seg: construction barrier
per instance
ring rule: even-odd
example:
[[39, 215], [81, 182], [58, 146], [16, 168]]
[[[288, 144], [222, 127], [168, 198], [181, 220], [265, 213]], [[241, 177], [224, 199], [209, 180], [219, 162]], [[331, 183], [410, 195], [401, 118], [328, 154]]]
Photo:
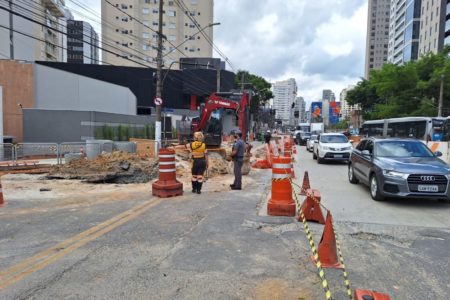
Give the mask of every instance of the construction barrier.
[[159, 149], [159, 178], [156, 182], [152, 184], [152, 195], [164, 198], [182, 195], [183, 193], [183, 184], [176, 179], [175, 151], [167, 149]]
[[[289, 179], [292, 186], [294, 198], [298, 208], [298, 218], [302, 223], [313, 254], [313, 260], [322, 281], [322, 287], [324, 288], [326, 299], [333, 299], [325, 274], [324, 268], [338, 268], [342, 269], [343, 278], [349, 299], [386, 299], [390, 300], [389, 296], [384, 294], [363, 290], [355, 290], [355, 294], [353, 294], [347, 272], [345, 266], [340, 244], [337, 234], [334, 229], [332, 217], [331, 213], [325, 206], [320, 203], [321, 198], [318, 190], [308, 189], [305, 192], [307, 197], [301, 207], [294, 187], [296, 187], [303, 191], [304, 187], [298, 185]], [[315, 246], [307, 220], [305, 212], [314, 213], [321, 212], [321, 206], [327, 211], [324, 230], [318, 248]], [[308, 180], [307, 184], [309, 185], [309, 178], [306, 171], [305, 176]], [[303, 185], [305, 187], [305, 178]], [[321, 219], [323, 220], [323, 214]]]
[[37, 164], [41, 163], [48, 164], [59, 164], [59, 145], [55, 143], [19, 143], [15, 145], [15, 160], [17, 164], [25, 164], [23, 165], [32, 164]]
[[268, 203], [268, 215], [277, 216], [295, 216], [295, 210], [296, 208], [295, 203], [292, 198], [292, 187], [290, 183], [291, 163], [291, 157], [274, 157], [272, 167], [272, 188], [271, 197]]
[[15, 152], [14, 145], [9, 143], [0, 143], [0, 162], [8, 162], [15, 161]]

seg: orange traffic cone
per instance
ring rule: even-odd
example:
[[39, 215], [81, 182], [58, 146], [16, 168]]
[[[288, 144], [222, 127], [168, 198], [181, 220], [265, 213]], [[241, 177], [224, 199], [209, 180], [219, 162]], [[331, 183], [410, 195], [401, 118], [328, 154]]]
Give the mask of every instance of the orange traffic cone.
[[296, 178], [295, 174], [294, 165], [291, 161], [291, 178], [294, 179]]
[[290, 176], [291, 160], [289, 157], [274, 157], [272, 167], [272, 186], [271, 197], [268, 203], [267, 210], [268, 215], [275, 216], [295, 216], [296, 208], [295, 202], [292, 197], [292, 188], [290, 180]]
[[355, 289], [354, 297], [355, 299], [356, 300], [375, 299], [373, 300], [389, 300], [391, 299], [389, 295], [381, 293], [374, 291], [367, 290]]
[[336, 240], [332, 222], [332, 216], [330, 211], [328, 210], [324, 230], [318, 248], [318, 256], [322, 267], [327, 268], [343, 268], [342, 264], [339, 261], [337, 251]]
[[[320, 224], [325, 224], [325, 219], [322, 212], [320, 204], [321, 196], [319, 191], [318, 190], [308, 189], [306, 193], [308, 195], [307, 196], [301, 207], [301, 209], [303, 213], [306, 220], [307, 221], [312, 221], [317, 222]], [[300, 216], [299, 215], [298, 220], [298, 221], [302, 221]]]
[[0, 204], [1, 206], [4, 202], [4, 200], [2, 188], [1, 181], [0, 182]]
[[309, 178], [308, 171], [305, 171], [302, 185], [301, 192], [300, 190], [299, 195], [306, 195], [306, 191], [309, 189], [311, 189]]

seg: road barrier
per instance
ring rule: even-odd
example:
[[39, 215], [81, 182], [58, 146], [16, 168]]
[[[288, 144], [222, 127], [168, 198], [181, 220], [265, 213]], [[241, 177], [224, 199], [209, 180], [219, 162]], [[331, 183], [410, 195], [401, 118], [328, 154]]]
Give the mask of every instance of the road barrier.
[[14, 145], [9, 143], [0, 143], [0, 160], [1, 164], [6, 165], [11, 162], [15, 161], [15, 154]]
[[53, 164], [57, 164], [59, 161], [59, 148], [58, 144], [54, 143], [19, 143], [15, 145], [15, 158], [16, 164], [21, 165], [30, 165], [42, 163]]
[[175, 151], [167, 149], [160, 149], [158, 157], [159, 157], [159, 178], [156, 182], [152, 184], [152, 194], [161, 198], [165, 198], [169, 197], [178, 196], [183, 194], [183, 184], [176, 179]]
[[[313, 254], [313, 260], [318, 271], [319, 277], [321, 278], [326, 297], [326, 299], [332, 299], [332, 295], [326, 279], [324, 268], [338, 268], [342, 270], [344, 285], [346, 289], [349, 299], [386, 299], [390, 300], [389, 296], [384, 294], [363, 290], [355, 290], [355, 294], [353, 294], [341, 249], [341, 245], [334, 227], [331, 212], [321, 202], [321, 197], [317, 189], [315, 193], [313, 189], [308, 189], [306, 198], [301, 206], [294, 188], [304, 189], [304, 187], [298, 185], [290, 180], [295, 201], [298, 210], [299, 220], [303, 223], [306, 236], [309, 242], [311, 250]], [[303, 209], [307, 212], [312, 210], [310, 207], [314, 207], [312, 213], [317, 213], [324, 208], [327, 212], [324, 229], [318, 249], [314, 244], [305, 213]], [[308, 179], [307, 184], [309, 184], [309, 177], [305, 171], [305, 177]], [[365, 294], [369, 297], [364, 298]], [[305, 178], [303, 185], [305, 187]]]
[[290, 183], [291, 163], [291, 157], [274, 157], [272, 167], [272, 188], [271, 197], [268, 203], [268, 215], [277, 216], [295, 216], [295, 203], [292, 198], [292, 187]]

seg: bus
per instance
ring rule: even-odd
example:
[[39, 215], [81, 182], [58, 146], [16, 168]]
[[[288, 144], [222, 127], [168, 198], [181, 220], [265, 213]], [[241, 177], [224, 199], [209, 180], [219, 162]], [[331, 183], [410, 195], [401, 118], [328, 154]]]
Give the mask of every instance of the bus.
[[443, 141], [446, 137], [445, 130], [448, 126], [450, 130], [449, 118], [433, 117], [404, 117], [402, 118], [396, 118], [377, 120], [372, 120], [364, 122], [362, 126], [362, 134], [365, 136], [401, 137], [407, 137], [416, 138], [425, 141]]

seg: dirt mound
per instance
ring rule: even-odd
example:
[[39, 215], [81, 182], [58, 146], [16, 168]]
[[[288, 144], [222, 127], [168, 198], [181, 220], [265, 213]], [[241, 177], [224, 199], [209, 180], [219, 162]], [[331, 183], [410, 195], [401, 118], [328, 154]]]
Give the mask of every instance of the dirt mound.
[[93, 160], [81, 159], [73, 160], [66, 165], [56, 166], [52, 168], [47, 177], [49, 179], [74, 179], [83, 180], [89, 183], [145, 183], [150, 181], [158, 176], [158, 162], [153, 159], [143, 159], [136, 155], [120, 151], [102, 154]]

